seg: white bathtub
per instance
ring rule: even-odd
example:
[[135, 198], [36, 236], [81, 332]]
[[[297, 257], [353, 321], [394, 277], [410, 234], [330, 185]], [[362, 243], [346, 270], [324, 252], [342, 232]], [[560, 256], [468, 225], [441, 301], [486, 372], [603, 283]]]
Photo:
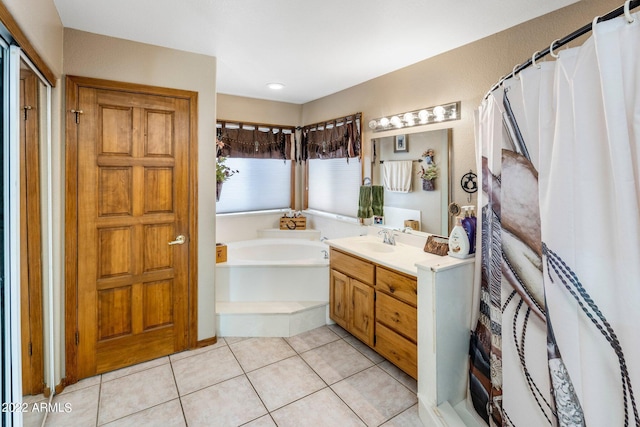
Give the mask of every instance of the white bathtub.
[[277, 238], [265, 238], [231, 243], [227, 244], [227, 266], [247, 266], [262, 267], [267, 265], [289, 267], [296, 266], [307, 266], [328, 265], [328, 246], [321, 242], [308, 240]]
[[327, 245], [318, 241], [276, 238], [263, 238], [253, 240], [229, 243], [227, 247], [227, 262], [217, 264], [215, 278], [217, 325], [218, 334], [222, 336], [291, 336], [328, 323], [329, 283], [329, 260], [325, 258], [325, 253], [330, 249]]

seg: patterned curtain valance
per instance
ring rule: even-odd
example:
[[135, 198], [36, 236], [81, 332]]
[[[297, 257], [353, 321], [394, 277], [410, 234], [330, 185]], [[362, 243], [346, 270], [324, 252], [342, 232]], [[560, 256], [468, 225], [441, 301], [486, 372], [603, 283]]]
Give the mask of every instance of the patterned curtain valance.
[[252, 123], [245, 123], [218, 121], [217, 129], [218, 156], [237, 158], [255, 158], [278, 159], [288, 160], [292, 158], [291, 153], [291, 137], [295, 129], [291, 127], [263, 125]]
[[350, 158], [359, 157], [361, 149], [361, 112], [347, 116], [334, 119], [328, 121], [302, 127], [301, 150], [301, 158], [304, 160], [311, 159]]

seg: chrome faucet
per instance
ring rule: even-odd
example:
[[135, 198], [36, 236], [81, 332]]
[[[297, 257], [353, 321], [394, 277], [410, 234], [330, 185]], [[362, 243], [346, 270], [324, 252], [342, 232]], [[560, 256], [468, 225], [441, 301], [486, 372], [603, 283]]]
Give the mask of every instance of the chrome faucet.
[[323, 236], [323, 237], [320, 238], [320, 242], [324, 242], [324, 241], [328, 240], [328, 238]]
[[403, 233], [408, 233], [410, 234], [413, 229], [412, 227], [407, 226], [405, 227], [400, 231]]
[[329, 254], [327, 250], [321, 250], [321, 253], [325, 254], [324, 255], [323, 259], [324, 258], [325, 259], [329, 259]]
[[396, 245], [395, 238], [392, 230], [385, 229], [378, 231], [378, 234], [382, 234], [384, 235], [383, 239], [383, 243], [386, 244], [392, 245]]

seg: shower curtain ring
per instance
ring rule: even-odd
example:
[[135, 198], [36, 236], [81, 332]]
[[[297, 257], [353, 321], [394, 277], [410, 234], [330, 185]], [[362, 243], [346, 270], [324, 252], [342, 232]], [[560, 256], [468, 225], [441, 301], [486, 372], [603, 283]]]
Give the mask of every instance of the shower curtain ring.
[[559, 56], [558, 54], [554, 53], [553, 49], [556, 42], [557, 43], [561, 39], [557, 39], [553, 41], [550, 46], [550, 55], [555, 58], [558, 58]]
[[520, 64], [516, 64], [513, 69], [511, 74], [514, 79], [519, 79], [519, 77], [517, 77], [516, 70], [518, 68]]
[[537, 68], [541, 68], [541, 65], [537, 64], [536, 61], [536, 57], [540, 52], [541, 51], [536, 51], [532, 56], [531, 61], [532, 65]]
[[626, 0], [624, 4], [624, 14], [629, 24], [633, 23], [635, 20], [632, 16], [630, 12], [630, 4], [631, 0]]

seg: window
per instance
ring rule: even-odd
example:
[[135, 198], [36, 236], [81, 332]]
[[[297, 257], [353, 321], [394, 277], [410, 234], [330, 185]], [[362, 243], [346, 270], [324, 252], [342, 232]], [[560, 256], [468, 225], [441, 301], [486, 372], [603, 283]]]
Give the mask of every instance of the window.
[[357, 217], [360, 184], [362, 180], [361, 163], [358, 159], [351, 159], [347, 162], [347, 158], [339, 158], [335, 159], [311, 159], [307, 161], [309, 170], [308, 179], [308, 208], [352, 217]]
[[217, 213], [242, 212], [260, 210], [287, 208], [291, 207], [291, 173], [292, 167], [291, 160], [273, 159], [227, 158], [225, 164], [233, 170], [240, 171], [235, 174], [223, 184], [219, 200], [216, 207]]
[[308, 204], [306, 208], [351, 217], [357, 217], [359, 194], [359, 188], [362, 181], [362, 165], [360, 161], [361, 145], [361, 113], [335, 119], [329, 121], [306, 126], [302, 129], [301, 148], [302, 155], [307, 165], [307, 190]]
[[224, 157], [226, 166], [232, 171], [238, 171], [222, 184], [216, 208], [217, 213], [228, 213], [291, 208], [293, 204], [292, 195], [292, 177], [293, 167], [291, 157], [293, 128], [288, 127], [253, 124], [230, 123], [219, 120], [217, 134], [218, 158]]

